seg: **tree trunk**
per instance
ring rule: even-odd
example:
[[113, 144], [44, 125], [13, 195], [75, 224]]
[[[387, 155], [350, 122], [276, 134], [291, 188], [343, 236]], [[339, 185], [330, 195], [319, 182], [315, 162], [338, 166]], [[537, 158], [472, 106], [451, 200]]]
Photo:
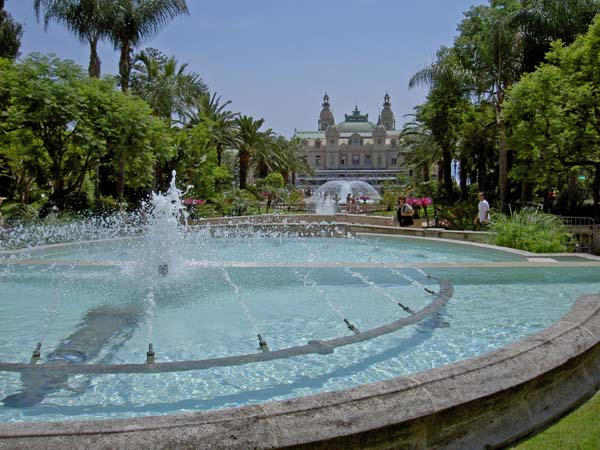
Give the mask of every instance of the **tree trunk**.
[[422, 168], [422, 174], [423, 180], [424, 182], [428, 182], [430, 179], [429, 174], [430, 168], [428, 163], [423, 163]]
[[593, 189], [593, 202], [596, 215], [598, 215], [599, 211], [600, 191], [600, 164], [596, 163], [594, 166], [595, 170], [594, 174]]
[[568, 183], [568, 202], [567, 207], [569, 215], [573, 215], [577, 205], [577, 171], [572, 167], [569, 174]]
[[508, 195], [508, 158], [505, 137], [505, 124], [501, 116], [503, 95], [499, 91], [496, 109], [496, 120], [498, 136], [499, 178], [499, 189], [501, 210], [506, 213], [508, 209], [508, 204], [509, 200]]
[[462, 159], [460, 161], [460, 191], [461, 199], [463, 200], [467, 200], [468, 198], [467, 176], [468, 178], [466, 166], [467, 168], [466, 160]]
[[97, 52], [97, 47], [98, 39], [99, 38], [95, 37], [89, 40], [90, 48], [90, 60], [88, 70], [89, 76], [93, 78], [99, 78], [101, 73], [101, 61]]
[[446, 198], [449, 202], [453, 200], [453, 191], [452, 168], [452, 157], [451, 152], [449, 148], [445, 148], [443, 151], [443, 167], [444, 189]]
[[125, 93], [128, 92], [129, 84], [129, 78], [131, 70], [132, 61], [131, 60], [131, 54], [132, 50], [128, 43], [122, 45], [120, 54], [119, 67], [120, 83], [121, 91]]
[[217, 165], [220, 166], [222, 165], [222, 158], [223, 148], [221, 145], [217, 145], [216, 147], [217, 157]]
[[123, 202], [124, 193], [125, 179], [125, 154], [120, 154], [119, 167], [118, 178], [117, 199], [120, 204]]
[[246, 189], [246, 182], [250, 156], [249, 154], [244, 153], [239, 155], [239, 160], [240, 158], [239, 164], [240, 168], [239, 173], [240, 182], [239, 189]]

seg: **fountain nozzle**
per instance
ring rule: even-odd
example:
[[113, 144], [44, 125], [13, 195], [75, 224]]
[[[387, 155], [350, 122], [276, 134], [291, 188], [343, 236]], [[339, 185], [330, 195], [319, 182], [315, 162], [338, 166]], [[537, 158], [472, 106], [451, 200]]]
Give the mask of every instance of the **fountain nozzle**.
[[257, 334], [259, 342], [259, 349], [263, 352], [269, 352], [270, 350], [266, 341], [262, 336], [261, 334]]
[[146, 354], [147, 356], [147, 361], [146, 359], [147, 364], [153, 364], [155, 361], [155, 353], [153, 349], [153, 344], [151, 343], [149, 343], [148, 348], [148, 350]]
[[159, 275], [164, 276], [168, 275], [168, 265], [167, 263], [164, 263], [160, 264], [158, 269]]
[[30, 364], [36, 364], [40, 358], [41, 356], [41, 342], [38, 342], [35, 349], [32, 354], [32, 356], [30, 360]]
[[360, 331], [355, 325], [348, 321], [349, 320], [345, 318], [343, 319], [349, 329], [356, 334], [360, 334]]

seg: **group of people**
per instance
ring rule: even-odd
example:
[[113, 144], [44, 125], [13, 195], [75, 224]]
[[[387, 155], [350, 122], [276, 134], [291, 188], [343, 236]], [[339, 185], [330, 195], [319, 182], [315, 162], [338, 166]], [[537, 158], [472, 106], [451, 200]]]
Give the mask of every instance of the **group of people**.
[[[405, 195], [399, 195], [397, 202], [396, 214], [395, 221], [402, 227], [411, 227], [414, 223], [414, 216], [415, 212], [412, 206], [407, 203], [407, 199]], [[489, 204], [485, 198], [484, 192], [479, 192], [478, 195], [479, 200], [478, 207], [478, 212], [474, 219], [474, 225], [480, 227], [488, 225], [490, 222], [490, 208]]]
[[350, 193], [348, 193], [346, 197], [346, 211], [349, 212], [356, 212], [357, 210], [357, 200], [355, 195]]

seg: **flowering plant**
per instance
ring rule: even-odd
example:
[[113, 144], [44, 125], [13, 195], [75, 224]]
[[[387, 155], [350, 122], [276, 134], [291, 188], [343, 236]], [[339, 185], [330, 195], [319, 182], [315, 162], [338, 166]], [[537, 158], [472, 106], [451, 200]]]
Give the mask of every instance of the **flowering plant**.
[[185, 205], [202, 205], [206, 203], [206, 200], [202, 199], [193, 199], [189, 198], [187, 199], [183, 199], [182, 202]]
[[425, 213], [425, 217], [428, 221], [428, 215], [427, 206], [432, 205], [432, 199], [429, 197], [422, 197], [420, 198], [416, 197], [412, 197], [407, 199], [407, 203], [412, 206], [415, 212], [414, 218], [420, 218], [419, 212], [422, 207]]

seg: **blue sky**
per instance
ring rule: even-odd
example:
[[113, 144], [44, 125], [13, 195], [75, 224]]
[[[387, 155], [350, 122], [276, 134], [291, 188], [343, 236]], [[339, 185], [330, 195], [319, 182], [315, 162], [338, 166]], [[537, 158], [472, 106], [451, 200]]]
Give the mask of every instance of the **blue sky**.
[[[315, 130], [324, 91], [329, 94], [335, 118], [338, 123], [357, 106], [375, 123], [386, 90], [390, 95], [398, 127], [407, 120], [403, 115], [412, 113], [413, 107], [425, 101], [425, 88], [408, 89], [408, 81], [413, 74], [433, 61], [436, 50], [443, 45], [451, 45], [464, 11], [485, 0], [227, 0], [211, 1], [187, 0], [190, 15], [177, 18], [153, 39], [143, 44], [142, 48], [153, 47], [170, 56], [174, 55], [180, 63], [188, 63], [188, 69], [199, 74], [211, 90], [221, 95], [223, 100], [232, 100], [231, 110], [258, 118], [265, 117], [265, 126], [290, 138], [295, 130]], [[87, 68], [89, 55], [87, 44], [80, 43], [60, 25], [52, 22], [46, 32], [35, 17], [31, 0], [7, 0], [5, 7], [24, 28], [21, 50], [22, 56], [33, 51], [55, 54], [62, 58], [72, 59]], [[107, 43], [100, 46], [103, 74], [118, 72], [118, 53]]]

